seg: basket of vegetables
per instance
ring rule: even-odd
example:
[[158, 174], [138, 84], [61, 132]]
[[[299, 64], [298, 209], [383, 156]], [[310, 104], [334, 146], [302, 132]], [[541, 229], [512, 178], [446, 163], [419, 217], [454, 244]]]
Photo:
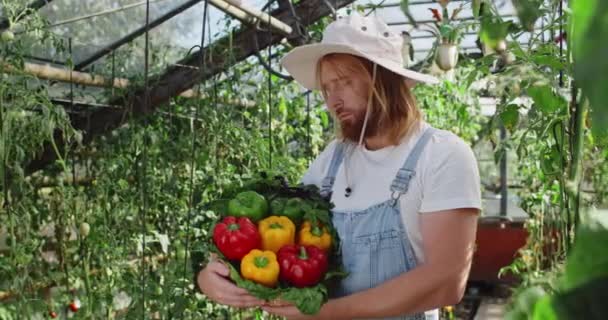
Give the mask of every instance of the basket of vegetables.
[[316, 314], [328, 298], [328, 289], [333, 281], [346, 275], [343, 270], [339, 253], [339, 240], [331, 221], [331, 204], [320, 196], [316, 186], [303, 186], [291, 187], [280, 177], [255, 180], [235, 190], [228, 196], [211, 204], [210, 208], [219, 218], [212, 229], [211, 250], [231, 268], [230, 277], [238, 286], [246, 289], [254, 296], [272, 303], [286, 302], [295, 305], [303, 314]]

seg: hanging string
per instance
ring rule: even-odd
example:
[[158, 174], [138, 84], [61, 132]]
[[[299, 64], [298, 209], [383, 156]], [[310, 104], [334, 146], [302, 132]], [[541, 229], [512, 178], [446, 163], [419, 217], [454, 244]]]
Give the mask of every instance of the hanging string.
[[[73, 156], [75, 157], [71, 162], [72, 184], [71, 189], [72, 203], [73, 217], [76, 218], [77, 216], [76, 212], [77, 212], [75, 195], [77, 187], [76, 186], [76, 168], [75, 170], [76, 155]], [[74, 109], [74, 99], [73, 76], [73, 57], [72, 42], [72, 38], [70, 37], [68, 42], [70, 59], [71, 63], [70, 68], [70, 105], [71, 109]], [[79, 241], [79, 249], [81, 258], [84, 266], [84, 258], [82, 250], [82, 235], [80, 234], [78, 235]]]
[[[195, 121], [192, 121], [191, 159], [190, 168], [190, 184], [188, 208], [188, 215], [186, 223], [186, 242], [185, 246], [186, 254], [184, 258], [184, 267], [183, 271], [186, 278], [188, 263], [188, 254], [190, 251], [190, 228], [193, 210], [194, 192], [194, 173], [195, 169], [196, 139]], [[204, 73], [206, 55], [206, 51], [204, 48], [206, 29], [206, 25], [208, 14], [208, 1], [205, 0], [203, 15], [202, 26], [201, 43], [199, 47], [200, 53], [200, 57], [198, 69], [199, 71], [200, 77], [198, 85], [198, 96], [200, 100], [200, 107], [195, 109], [195, 118], [198, 118], [200, 108], [204, 107], [204, 102], [201, 98], [201, 89]], [[182, 289], [185, 293], [186, 286], [186, 282], [184, 281]]]
[[115, 86], [113, 85], [115, 80], [115, 51], [113, 51], [111, 55], [112, 68], [111, 69], [111, 81], [112, 85], [111, 88], [111, 96], [114, 97], [115, 91]]
[[[8, 144], [9, 138], [9, 129], [5, 133], [4, 118], [4, 113], [5, 107], [3, 102], [4, 94], [0, 98], [0, 136], [2, 140], [2, 144], [5, 148], [3, 153], [2, 162], [2, 169], [3, 174], [2, 178], [3, 190], [4, 197], [2, 206], [4, 207], [9, 218], [9, 229], [8, 231], [11, 237], [11, 239], [15, 239], [14, 234], [14, 229], [13, 218], [11, 214], [10, 207], [8, 181], [8, 165], [7, 167], [9, 150]], [[14, 245], [15, 241], [11, 241], [11, 256], [14, 252]]]
[[[213, 85], [213, 107], [216, 112], [216, 117], [219, 117], [219, 113], [218, 100], [216, 74], [216, 76], [212, 77]], [[221, 164], [219, 155], [219, 151], [217, 141], [218, 136], [214, 136], [214, 140], [213, 144], [215, 148], [215, 166], [216, 170], [221, 171]], [[212, 44], [212, 36], [211, 32], [207, 32], [207, 43]], [[222, 132], [223, 128], [223, 122], [220, 120], [218, 132]], [[207, 19], [207, 30], [211, 30], [211, 23], [210, 19]], [[219, 187], [219, 182], [217, 178], [214, 181], [216, 188]], [[212, 52], [212, 46], [209, 47], [210, 51]], [[234, 56], [233, 55], [232, 51], [231, 52], [230, 56]], [[243, 170], [240, 167], [239, 170]], [[231, 46], [230, 49], [233, 50]], [[234, 57], [231, 58], [234, 59]]]
[[[87, 306], [89, 306], [87, 315], [93, 311], [91, 307], [93, 299], [92, 298], [92, 292], [90, 284], [89, 274], [90, 266], [90, 253], [86, 242], [84, 242], [81, 256], [83, 261], [83, 271], [85, 278], [85, 288], [87, 296]], [[84, 168], [85, 172], [85, 176], [92, 182], [95, 178], [91, 176], [90, 162], [91, 163], [90, 159], [85, 158]], [[89, 196], [90, 188], [85, 194], [85, 211], [88, 216], [91, 211], [92, 205]], [[87, 118], [86, 123], [86, 133], [90, 132], [90, 111], [85, 114]], [[87, 183], [87, 190], [89, 186]], [[88, 223], [92, 223], [89, 220]]]
[[[559, 44], [559, 57], [561, 61], [563, 58], [563, 42], [567, 39], [564, 35], [563, 26], [563, 0], [559, 0], [559, 15], [560, 19], [559, 30], [559, 34], [558, 38], [560, 39]], [[563, 76], [563, 69], [560, 69], [559, 78], [559, 87], [563, 87], [564, 83]]]
[[306, 110], [307, 116], [306, 120], [307, 126], [307, 136], [306, 134], [307, 140], [306, 138], [307, 144], [307, 156], [309, 164], [312, 159], [312, 146], [311, 135], [310, 131], [311, 131], [310, 102], [310, 97], [311, 91], [307, 91], [305, 94], [306, 96]]
[[[268, 63], [269, 67], [268, 76], [268, 133], [269, 155], [269, 170], [272, 170], [272, 117], [272, 80], [271, 76], [272, 76], [270, 71], [272, 68], [272, 28], [269, 27], [268, 30], [269, 39], [268, 50]], [[268, 26], [271, 26], [271, 7], [269, 4], [268, 9]]]
[[[148, 121], [144, 117], [143, 135], [142, 158], [141, 157], [142, 164], [140, 180], [141, 179], [140, 189], [142, 204], [140, 215], [141, 223], [142, 245], [141, 274], [142, 310], [142, 319], [145, 319], [146, 295], [146, 249], [146, 240], [147, 191], [146, 179], [147, 163], [147, 134]], [[150, 0], [146, 0], [145, 42], [144, 53], [144, 110], [148, 110], [149, 106], [149, 26], [150, 4]]]
[[[68, 40], [68, 45], [71, 63], [70, 68], [70, 105], [71, 109], [74, 109], [74, 100], [73, 79], [73, 64], [72, 43], [72, 39], [71, 36]], [[76, 182], [75, 165], [74, 161], [72, 161], [72, 185], [74, 186]], [[74, 201], [74, 205], [75, 207], [75, 203]], [[74, 212], [76, 211], [74, 208]]]
[[[558, 215], [552, 219], [553, 221], [550, 225], [550, 230], [554, 229], [560, 230], [562, 235], [558, 242], [557, 249], [553, 251], [553, 260], [554, 264], [558, 264], [559, 256], [568, 248], [569, 230], [569, 226], [564, 224], [564, 220], [562, 216], [558, 210]], [[558, 7], [560, 21], [558, 39], [560, 39], [559, 44], [559, 60], [562, 61], [563, 57], [563, 43], [565, 40], [563, 28], [563, 1], [561, 0], [559, 2], [559, 9]], [[563, 69], [560, 69], [559, 74], [559, 86], [564, 88], [564, 74]], [[567, 193], [563, 192], [564, 201]], [[556, 137], [555, 132], [553, 137]], [[562, 142], [564, 140], [562, 135]], [[555, 131], [555, 125], [553, 129]], [[561, 134], [563, 135], [563, 129]], [[554, 248], [551, 245], [550, 248]]]
[[[8, 136], [9, 132], [4, 132], [4, 105], [3, 101], [0, 101], [0, 132], [2, 139], [2, 144], [5, 149], [3, 153], [2, 163], [3, 173], [2, 182], [3, 180], [3, 194], [4, 192], [3, 206], [6, 210], [9, 217], [10, 217], [9, 205], [8, 184], [8, 175], [7, 171], [8, 169], [7, 165], [8, 159], [8, 144], [7, 142], [9, 137]], [[11, 222], [11, 237], [14, 239], [12, 232], [13, 227]], [[0, 99], [4, 100], [3, 99], [3, 95]]]
[[[70, 287], [69, 278], [70, 280], [69, 271], [69, 266], [66, 262], [66, 254], [64, 244], [66, 243], [62, 240], [60, 245], [61, 255], [61, 262], [65, 276], [65, 280], [66, 290], [70, 291]], [[73, 66], [70, 66], [70, 103], [73, 108], [73, 91], [72, 72]], [[68, 40], [68, 50], [71, 61], [73, 59], [72, 42], [71, 36]], [[60, 213], [62, 216], [61, 228], [65, 228], [65, 212]], [[62, 194], [65, 190], [63, 184], [61, 184], [62, 188], [61, 187]], [[68, 169], [63, 164], [64, 173]], [[72, 183], [76, 182], [73, 179]], [[62, 237], [66, 237], [63, 234]], [[55, 208], [57, 211], [57, 206]]]

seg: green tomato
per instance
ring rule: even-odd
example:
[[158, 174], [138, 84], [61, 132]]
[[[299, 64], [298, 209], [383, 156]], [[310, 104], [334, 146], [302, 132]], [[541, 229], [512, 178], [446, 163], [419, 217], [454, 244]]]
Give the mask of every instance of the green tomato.
[[256, 222], [262, 219], [267, 215], [268, 209], [268, 201], [260, 194], [253, 191], [246, 191], [236, 195], [234, 199], [230, 200], [228, 204], [228, 215], [238, 217], [246, 217], [250, 219], [254, 222]]
[[176, 254], [176, 258], [179, 260], [184, 260], [186, 257], [186, 252], [185, 248], [181, 247], [177, 249]]
[[9, 42], [15, 39], [13, 38], [15, 37], [13, 32], [7, 30], [2, 32], [1, 37], [4, 42]]
[[82, 222], [84, 223], [81, 223], [79, 230], [82, 237], [84, 238], [88, 236], [90, 232], [90, 225], [86, 222]]

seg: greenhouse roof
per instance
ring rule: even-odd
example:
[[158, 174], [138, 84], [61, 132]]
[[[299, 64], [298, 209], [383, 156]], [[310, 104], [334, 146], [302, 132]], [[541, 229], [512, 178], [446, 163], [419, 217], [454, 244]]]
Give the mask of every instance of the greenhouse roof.
[[[53, 71], [64, 72], [64, 79], [49, 78], [48, 90], [55, 103], [66, 106], [72, 104], [69, 98], [73, 89], [76, 102], [70, 109], [89, 108], [86, 115], [81, 112], [72, 116], [72, 125], [83, 131], [87, 122], [86, 136], [95, 136], [117, 127], [124, 119], [125, 108], [103, 109], [100, 104], [112, 107], [125, 106], [136, 114], [148, 114], [177, 95], [183, 95], [202, 79], [221, 73], [243, 60], [253, 61], [255, 55], [263, 56], [268, 45], [275, 47], [286, 40], [293, 46], [305, 43], [302, 33], [297, 31], [299, 26], [305, 29], [321, 18], [332, 14], [343, 15], [354, 9], [381, 17], [397, 33], [408, 31], [412, 38], [414, 50], [414, 62], [424, 60], [432, 51], [436, 37], [423, 27], [434, 24], [432, 9], [440, 9], [440, 3], [430, 0], [413, 0], [409, 2], [410, 13], [420, 27], [416, 28], [403, 12], [397, 0], [302, 0], [291, 3], [285, 0], [272, 1], [248, 0], [209, 0], [209, 15], [203, 53], [208, 62], [200, 73], [201, 52], [198, 47], [201, 43], [205, 2], [200, 0], [40, 0], [31, 2], [30, 7], [37, 10], [48, 23], [47, 28], [60, 39], [67, 49], [58, 49], [56, 43], [40, 42], [35, 36], [16, 27], [14, 31], [24, 45], [26, 57], [33, 68], [54, 67]], [[272, 18], [293, 31], [282, 33], [276, 29], [270, 33], [261, 18], [259, 29], [249, 24], [242, 28], [241, 21], [233, 17], [235, 5], [240, 10], [241, 20], [251, 20], [253, 15], [271, 11]], [[145, 75], [146, 9], [149, 2], [149, 20], [148, 44], [151, 51], [148, 72], [151, 78], [149, 100], [145, 97], [142, 82], [133, 86], [127, 79], [141, 80]], [[461, 10], [454, 21], [470, 21], [473, 16], [469, 1], [453, 0], [448, 3], [448, 11]], [[467, 30], [460, 47], [463, 53], [479, 53], [476, 30]], [[515, 18], [514, 9], [509, 1], [496, 1], [492, 3], [503, 19]], [[73, 77], [94, 79], [94, 75], [104, 76], [103, 80], [91, 85], [89, 79], [86, 85], [75, 87], [65, 84]], [[107, 86], [127, 88], [129, 94], [121, 96], [107, 93]], [[213, 48], [229, 45], [233, 48], [228, 55]], [[273, 68], [277, 68], [278, 55], [273, 56]], [[525, 34], [517, 40], [527, 42]]]
[[[66, 40], [72, 39], [72, 53], [75, 70], [83, 70], [111, 56], [112, 49], [128, 46], [142, 49], [144, 44], [144, 34], [146, 19], [146, 1], [138, 0], [87, 0], [83, 1], [69, 0], [53, 0], [41, 8], [40, 12], [50, 23], [49, 27], [56, 34]], [[202, 28], [201, 24], [205, 1], [195, 0], [150, 0], [150, 22], [153, 27], [150, 31], [150, 46], [167, 48], [168, 54], [167, 61], [184, 57], [191, 48], [200, 44]], [[396, 32], [408, 31], [412, 37], [415, 50], [415, 59], [423, 59], [433, 47], [434, 36], [421, 28], [416, 29], [399, 8], [399, 0], [355, 0], [347, 8], [362, 7], [366, 13], [378, 15]], [[227, 19], [224, 12], [212, 6], [209, 14], [210, 40], [214, 41], [225, 35], [230, 28], [240, 26], [238, 19]], [[59, 53], [49, 46], [32, 45], [28, 55], [32, 60], [65, 64], [69, 57], [69, 52]], [[410, 2], [410, 11], [416, 21], [422, 24], [432, 23], [433, 17], [430, 8], [439, 9], [439, 2], [431, 0], [414, 0]], [[469, 2], [458, 0], [452, 0], [448, 5], [449, 12], [462, 6], [462, 10], [458, 16], [458, 20], [468, 20], [473, 17]], [[474, 29], [466, 32], [460, 47], [465, 52], [480, 52], [476, 44], [477, 33]], [[510, 1], [497, 1], [495, 4], [504, 18], [515, 18], [515, 11]], [[121, 71], [129, 76], [142, 70], [143, 58], [137, 60]], [[266, 1], [254, 0], [241, 0], [243, 4], [259, 9], [265, 8]], [[343, 7], [337, 14], [345, 12]], [[526, 38], [522, 36], [521, 41], [525, 42]], [[326, 0], [329, 4], [336, 1]]]

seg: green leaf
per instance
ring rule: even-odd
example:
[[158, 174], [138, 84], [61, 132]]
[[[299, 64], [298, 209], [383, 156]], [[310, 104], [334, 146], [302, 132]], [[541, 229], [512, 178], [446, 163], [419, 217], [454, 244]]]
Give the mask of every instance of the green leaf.
[[596, 278], [608, 276], [608, 256], [606, 253], [608, 246], [608, 228], [604, 225], [598, 222], [592, 222], [590, 223], [581, 225], [578, 230], [575, 241], [566, 262], [565, 271], [565, 275], [563, 280], [565, 289], [570, 289], [575, 288]]
[[288, 111], [286, 101], [284, 97], [281, 97], [278, 105], [278, 109], [279, 113], [283, 119], [287, 119], [287, 115]]
[[552, 305], [560, 319], [574, 319], [597, 320], [602, 320], [606, 319], [606, 301], [608, 301], [608, 277], [602, 277], [588, 282], [584, 285], [568, 291], [557, 294], [553, 299]]
[[323, 128], [327, 128], [329, 125], [329, 120], [328, 113], [324, 111], [321, 111], [319, 115], [321, 122]]
[[332, 270], [326, 273], [324, 277], [324, 280], [329, 280], [335, 278], [346, 278], [349, 274], [348, 272], [344, 270], [340, 267], [340, 268], [336, 270]]
[[473, 16], [476, 18], [478, 18], [480, 14], [480, 12], [481, 4], [482, 0], [473, 0], [472, 3], [472, 8]]
[[593, 124], [592, 128], [595, 138], [605, 138], [608, 133], [608, 107], [606, 101], [608, 101], [608, 90], [605, 89], [608, 82], [608, 42], [605, 37], [608, 32], [608, 2], [601, 0], [578, 0], [572, 2], [571, 30], [573, 30], [573, 34], [570, 40], [573, 46], [574, 68], [574, 75], [576, 82], [582, 89], [584, 95], [589, 99]]
[[543, 0], [513, 0], [513, 4], [517, 12], [518, 17], [520, 22], [525, 29], [529, 31], [533, 31], [535, 22], [543, 14], [539, 7], [543, 4]]
[[527, 91], [528, 95], [533, 99], [535, 107], [543, 113], [552, 113], [556, 111], [561, 107], [565, 106], [565, 100], [561, 96], [557, 96], [553, 91], [552, 87], [545, 85], [538, 86], [534, 86], [530, 87]]
[[535, 320], [556, 320], [558, 319], [554, 309], [552, 305], [552, 297], [547, 295], [542, 298], [535, 304], [532, 318]]
[[318, 286], [307, 288], [291, 288], [282, 293], [280, 297], [281, 299], [292, 303], [304, 314], [312, 315], [318, 313], [321, 307], [328, 299], [328, 294], [326, 288], [321, 285], [316, 285]]
[[555, 148], [551, 148], [551, 151], [546, 153], [542, 158], [540, 163], [542, 171], [546, 175], [555, 175], [560, 174], [561, 170], [560, 171], [561, 165], [560, 167], [561, 156], [559, 151]]
[[555, 72], [559, 72], [561, 70], [565, 69], [565, 64], [561, 61], [559, 57], [552, 55], [533, 55], [531, 58], [533, 62], [540, 66], [548, 66], [552, 68]]
[[510, 104], [500, 113], [500, 117], [504, 126], [509, 130], [511, 130], [511, 131], [516, 128], [519, 120], [519, 115], [518, 106], [516, 105]]
[[537, 286], [533, 286], [525, 289], [523, 291], [516, 295], [513, 307], [513, 312], [517, 314], [525, 314], [525, 318], [522, 319], [531, 319], [536, 303], [546, 296], [546, 292], [541, 287]]
[[510, 21], [501, 21], [499, 17], [491, 16], [488, 14], [482, 18], [479, 37], [482, 42], [491, 48], [495, 48], [499, 42], [505, 39], [509, 31], [509, 26], [513, 23]]
[[409, 0], [400, 0], [400, 8], [401, 10], [408, 19], [413, 25], [415, 27], [417, 27], [417, 24], [414, 18], [409, 9]]

